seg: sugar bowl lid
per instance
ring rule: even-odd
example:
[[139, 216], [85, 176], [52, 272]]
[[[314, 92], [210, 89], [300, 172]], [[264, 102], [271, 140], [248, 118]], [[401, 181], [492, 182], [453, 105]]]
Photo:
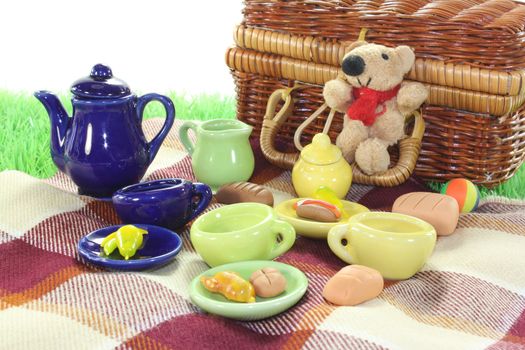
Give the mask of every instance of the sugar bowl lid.
[[71, 92], [77, 97], [87, 98], [106, 99], [118, 98], [130, 95], [131, 93], [129, 86], [123, 81], [117, 78], [114, 78], [110, 67], [102, 64], [96, 64], [92, 69], [90, 75], [75, 81], [71, 87]]
[[340, 160], [342, 156], [342, 152], [337, 146], [332, 144], [330, 139], [328, 135], [321, 133], [314, 136], [311, 144], [307, 145], [301, 152], [301, 157], [306, 161], [313, 164], [318, 165], [326, 165], [334, 163]]

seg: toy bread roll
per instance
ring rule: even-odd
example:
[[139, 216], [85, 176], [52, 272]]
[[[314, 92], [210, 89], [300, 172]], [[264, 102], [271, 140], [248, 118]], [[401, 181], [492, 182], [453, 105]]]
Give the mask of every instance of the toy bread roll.
[[268, 298], [276, 296], [280, 294], [285, 291], [287, 282], [284, 276], [281, 272], [276, 269], [269, 267], [264, 268], [256, 271], [251, 275], [250, 280], [255, 290], [256, 296]]
[[254, 202], [273, 206], [274, 200], [272, 193], [263, 186], [248, 182], [238, 182], [236, 183], [228, 184], [220, 187], [216, 194], [216, 198], [219, 203], [226, 204], [231, 204], [243, 202]]
[[328, 301], [334, 304], [344, 306], [351, 306], [359, 304], [376, 297], [380, 294], [384, 286], [383, 276], [376, 270], [365, 266], [357, 265], [352, 265], [343, 268], [338, 272], [328, 281], [323, 290], [323, 297]]
[[392, 212], [404, 214], [413, 216], [423, 220], [431, 224], [435, 229], [438, 235], [451, 235], [455, 230], [458, 222], [459, 214], [459, 209], [457, 201], [452, 197], [442, 194], [426, 192], [414, 192], [403, 195], [396, 199], [393, 205]]

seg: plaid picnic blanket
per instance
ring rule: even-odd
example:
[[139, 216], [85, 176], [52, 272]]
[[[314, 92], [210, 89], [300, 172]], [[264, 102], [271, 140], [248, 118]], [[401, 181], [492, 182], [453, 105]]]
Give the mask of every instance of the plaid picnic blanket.
[[[174, 262], [158, 269], [141, 272], [112, 272], [81, 263], [76, 250], [77, 241], [90, 231], [119, 222], [111, 203], [77, 195], [75, 187], [62, 173], [44, 181], [16, 171], [0, 172], [0, 348], [5, 349], [232, 349], [298, 348], [313, 349], [525, 349], [525, 203], [495, 198], [482, 201], [476, 213], [462, 215], [457, 232], [451, 236], [439, 238], [434, 253], [422, 271], [407, 281], [389, 282], [378, 298], [355, 307], [336, 307], [325, 302], [321, 295], [322, 287], [332, 275], [345, 265], [332, 254], [325, 241], [299, 237], [292, 249], [278, 260], [301, 269], [309, 279], [309, 290], [298, 304], [283, 314], [258, 322], [241, 322], [206, 314], [189, 301], [188, 285], [194, 277], [208, 268], [194, 251], [189, 239], [189, 227], [180, 230], [185, 246]], [[190, 159], [176, 137], [181, 122], [177, 122], [147, 174], [147, 179], [178, 177], [194, 180]], [[401, 186], [388, 189], [354, 185], [347, 198], [375, 209], [388, 210], [397, 195], [426, 188], [414, 178]], [[278, 201], [293, 197], [289, 172], [269, 166], [256, 147], [256, 171], [252, 181], [263, 184], [272, 190]], [[159, 129], [162, 121], [155, 119], [143, 123], [149, 136]], [[219, 207], [215, 202], [208, 209]]]

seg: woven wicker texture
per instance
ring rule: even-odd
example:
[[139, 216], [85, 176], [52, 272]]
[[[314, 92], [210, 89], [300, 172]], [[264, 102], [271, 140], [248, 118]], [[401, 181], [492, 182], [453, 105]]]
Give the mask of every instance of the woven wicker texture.
[[[497, 95], [523, 95], [525, 88], [523, 82], [525, 75], [525, 70], [521, 69], [507, 72], [488, 69], [482, 69], [463, 64], [446, 63], [440, 60], [432, 59], [417, 58], [414, 66], [406, 79], [432, 84]], [[346, 43], [330, 40], [324, 40], [320, 37], [304, 36], [295, 35], [256, 28], [249, 28], [241, 25], [236, 28], [234, 36], [235, 43], [238, 47], [262, 52], [276, 54], [305, 61], [324, 64], [339, 67], [345, 53]]]
[[[278, 55], [262, 53], [256, 51], [237, 48], [232, 48], [227, 51], [226, 58], [227, 65], [232, 69], [247, 73], [256, 73], [275, 78], [283, 78], [321, 85], [332, 79], [336, 78], [340, 70], [339, 67], [305, 61]], [[515, 111], [525, 102], [525, 94], [517, 96], [500, 96], [429, 84], [424, 84], [429, 91], [428, 104], [448, 107], [478, 113], [486, 113], [497, 116], [502, 116]]]
[[325, 0], [321, 1], [287, 0], [278, 1], [266, 0], [245, 0], [244, 22], [246, 26], [342, 41], [354, 41], [361, 28], [368, 28], [367, 40], [380, 44], [395, 46], [405, 44], [414, 48], [419, 58], [437, 59], [449, 63], [467, 64], [474, 67], [507, 71], [525, 68], [525, 6], [510, 0], [440, 0], [436, 1], [422, 0]]
[[[442, 107], [425, 105], [423, 111], [426, 127], [416, 168], [416, 174], [427, 180], [444, 181], [458, 177], [468, 178], [476, 183], [491, 187], [508, 179], [515, 173], [525, 158], [525, 108], [521, 108], [510, 116], [503, 118], [473, 113]], [[265, 77], [257, 74], [234, 71], [233, 75], [236, 83], [238, 96], [237, 117], [241, 120], [254, 126], [254, 136], [259, 136], [270, 95], [276, 90], [294, 86], [297, 82], [293, 80]], [[277, 144], [282, 145], [280, 151], [294, 152], [293, 141], [294, 133], [301, 123], [324, 103], [321, 86], [312, 85], [294, 92], [294, 108], [288, 112], [286, 122], [282, 124], [275, 138]], [[302, 144], [308, 143], [315, 134], [323, 131], [328, 112], [326, 111], [304, 131]], [[337, 112], [329, 133], [333, 142], [342, 128], [343, 115]], [[398, 162], [395, 153], [393, 153], [392, 162]]]
[[[289, 111], [274, 140], [285, 151], [294, 151], [293, 135], [301, 123], [323, 104], [322, 85], [337, 76], [341, 59], [347, 46], [356, 40], [362, 28], [368, 28], [365, 40], [387, 46], [408, 45], [415, 49], [417, 60], [407, 79], [424, 83], [431, 93], [423, 111], [426, 128], [416, 169], [416, 173], [425, 179], [443, 181], [458, 177], [465, 177], [489, 187], [505, 181], [513, 175], [525, 159], [525, 109], [522, 105], [525, 97], [525, 5], [509, 0], [245, 0], [244, 21], [236, 30], [234, 38], [238, 47], [227, 51], [226, 60], [233, 72], [238, 92], [238, 118], [254, 126], [256, 135], [260, 132], [269, 96], [276, 90], [306, 83], [308, 87], [295, 92], [293, 110]], [[328, 116], [327, 111], [304, 130], [302, 144], [309, 142], [313, 135], [322, 131]], [[329, 133], [333, 141], [342, 127], [342, 115], [337, 113]], [[391, 152], [393, 163], [397, 162], [396, 149]]]
[[[269, 98], [260, 136], [260, 141], [261, 149], [267, 160], [271, 163], [279, 167], [286, 169], [292, 169], [300, 155], [298, 151], [289, 153], [280, 151], [275, 147], [275, 141], [282, 125], [286, 123], [287, 119], [293, 114], [294, 108], [293, 92], [300, 89], [289, 88], [276, 90]], [[395, 157], [397, 161], [388, 170], [380, 174], [368, 175], [361, 171], [357, 164], [353, 164], [353, 182], [355, 183], [385, 187], [391, 187], [399, 185], [405, 182], [411, 175], [415, 168], [421, 146], [421, 143], [425, 128], [425, 124], [420, 112], [414, 113], [415, 120], [411, 135], [405, 138], [399, 142], [399, 157]], [[322, 113], [328, 107], [325, 103], [313, 114]], [[281, 101], [283, 103], [279, 110], [280, 111], [276, 111]]]

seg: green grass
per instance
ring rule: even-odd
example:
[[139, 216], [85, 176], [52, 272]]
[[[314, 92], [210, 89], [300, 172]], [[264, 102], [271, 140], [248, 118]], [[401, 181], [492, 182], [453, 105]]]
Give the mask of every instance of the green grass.
[[[502, 196], [507, 198], [518, 199], [525, 199], [525, 167], [523, 164], [515, 175], [509, 180], [503, 184], [491, 189], [480, 187], [481, 198], [484, 198], [490, 196]], [[429, 187], [439, 192], [443, 185], [442, 183], [429, 183]]]
[[[50, 126], [48, 116], [43, 106], [29, 93], [17, 93], [0, 90], [0, 171], [8, 169], [14, 169], [22, 171], [37, 177], [44, 178], [52, 176], [57, 170], [50, 157], [49, 146], [49, 138]], [[235, 118], [235, 99], [231, 96], [209, 95], [201, 95], [192, 97], [182, 94], [169, 93], [169, 95], [175, 103], [177, 119], [192, 119], [205, 120], [219, 118]], [[157, 102], [152, 102], [146, 107], [144, 119], [159, 116], [163, 116], [165, 113], [162, 105]], [[61, 101], [70, 114], [71, 112], [70, 96], [61, 95]]]
[[[41, 178], [50, 177], [57, 171], [49, 156], [49, 119], [42, 105], [30, 93], [17, 93], [0, 90], [0, 171], [8, 169], [16, 169]], [[210, 95], [191, 96], [172, 93], [168, 95], [174, 100], [177, 111], [177, 119], [186, 119], [205, 120], [219, 118], [235, 118], [235, 100], [233, 96]], [[525, 198], [525, 166], [522, 166], [516, 175], [506, 183], [491, 190], [481, 188], [482, 196], [497, 195], [509, 198]], [[164, 115], [163, 106], [155, 102], [148, 105], [145, 112], [145, 118], [149, 118]], [[61, 99], [68, 112], [71, 112], [71, 104], [68, 96], [63, 95]], [[437, 190], [442, 186], [439, 184], [429, 184]]]

